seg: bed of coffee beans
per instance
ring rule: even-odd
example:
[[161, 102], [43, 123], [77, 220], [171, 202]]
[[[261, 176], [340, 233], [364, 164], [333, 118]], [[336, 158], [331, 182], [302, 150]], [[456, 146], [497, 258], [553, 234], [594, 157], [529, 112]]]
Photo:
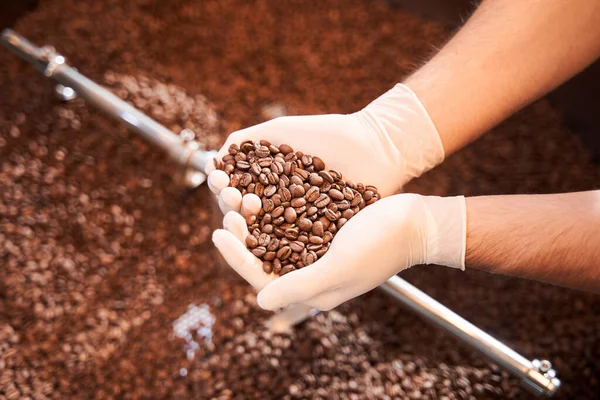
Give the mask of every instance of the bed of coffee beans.
[[[0, 304], [0, 399], [260, 399], [269, 398], [362, 399], [533, 399], [503, 371], [377, 290], [308, 321], [289, 334], [271, 334], [262, 324], [271, 315], [258, 309], [252, 287], [219, 263], [210, 240], [212, 229], [212, 199], [206, 187], [185, 196], [173, 179], [176, 169], [162, 154], [80, 100], [64, 104], [56, 103], [53, 86], [31, 67], [0, 48]], [[39, 7], [21, 19], [14, 29], [37, 44], [52, 43], [78, 70], [133, 103], [174, 131], [189, 125], [206, 148], [218, 149], [228, 132], [263, 121], [262, 111], [285, 109], [291, 114], [356, 111], [391, 87], [443, 43], [449, 32], [381, 1], [309, 2], [301, 0], [220, 1], [154, 0], [41, 0]], [[600, 296], [530, 281], [432, 266], [409, 269], [401, 276], [528, 358], [548, 358], [563, 382], [556, 399], [600, 399]], [[408, 186], [407, 191], [437, 195], [565, 192], [598, 188], [600, 173], [584, 147], [565, 129], [561, 119], [545, 100], [534, 104]], [[190, 304], [210, 315], [200, 322], [190, 318], [188, 336], [181, 337], [173, 324], [188, 315]], [[203, 111], [186, 115], [187, 107]]]
[[232, 144], [222, 160], [215, 160], [215, 166], [229, 174], [230, 186], [238, 189], [242, 194], [253, 193], [261, 199], [262, 204], [259, 214], [250, 216], [246, 220], [250, 234], [246, 239], [246, 244], [253, 254], [263, 261], [263, 271], [283, 275], [314, 263], [327, 252], [336, 233], [347, 221], [365, 207], [377, 201], [380, 197], [376, 187], [344, 180], [341, 173], [335, 170], [327, 170], [324, 162], [318, 157], [296, 151], [287, 144], [276, 146], [265, 140], [255, 142], [248, 140], [240, 144]]

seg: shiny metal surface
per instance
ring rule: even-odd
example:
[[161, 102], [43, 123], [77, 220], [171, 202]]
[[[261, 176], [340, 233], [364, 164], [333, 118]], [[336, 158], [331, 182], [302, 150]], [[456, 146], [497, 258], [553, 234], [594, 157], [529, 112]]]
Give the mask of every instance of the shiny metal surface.
[[469, 345], [475, 348], [512, 374], [521, 378], [525, 387], [533, 393], [539, 395], [552, 396], [561, 384], [557, 378], [548, 361], [543, 361], [536, 365], [490, 335], [475, 326], [398, 276], [394, 276], [380, 286], [380, 288], [406, 306], [433, 323], [449, 332]]
[[180, 166], [194, 171], [193, 179], [189, 179], [190, 185], [198, 185], [204, 181], [203, 172], [207, 163], [213, 158], [216, 152], [212, 151], [203, 151], [198, 148], [197, 143], [175, 134], [171, 131], [104, 88], [84, 76], [68, 65], [64, 57], [60, 55], [50, 46], [39, 48], [11, 30], [7, 29], [2, 32], [1, 38], [5, 47], [30, 63], [39, 71], [56, 81], [64, 87], [72, 89], [75, 93], [71, 94], [80, 96], [88, 102], [124, 124], [151, 143], [167, 152], [172, 159]]

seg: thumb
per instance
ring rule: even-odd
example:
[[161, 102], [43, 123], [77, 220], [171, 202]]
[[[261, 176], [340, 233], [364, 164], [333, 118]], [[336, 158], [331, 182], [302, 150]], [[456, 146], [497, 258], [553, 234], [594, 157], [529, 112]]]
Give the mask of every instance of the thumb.
[[274, 279], [274, 275], [269, 275], [264, 272], [262, 268], [262, 262], [251, 253], [247, 249], [243, 243], [232, 233], [223, 229], [218, 229], [213, 234], [213, 242], [228, 264], [244, 279], [258, 291]]
[[291, 304], [303, 302], [316, 296], [321, 293], [331, 290], [333, 280], [329, 277], [331, 269], [326, 257], [309, 266], [289, 273], [281, 277], [277, 278], [267, 285], [259, 293], [257, 297], [257, 301], [260, 307], [266, 310], [274, 310], [285, 307]]

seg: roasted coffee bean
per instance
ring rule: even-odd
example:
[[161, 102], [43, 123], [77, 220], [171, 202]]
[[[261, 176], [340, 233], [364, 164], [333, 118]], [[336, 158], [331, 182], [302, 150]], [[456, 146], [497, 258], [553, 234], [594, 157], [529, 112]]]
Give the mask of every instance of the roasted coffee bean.
[[345, 187], [342, 191], [345, 199], [349, 201], [352, 201], [354, 197], [354, 191], [349, 187]]
[[362, 194], [363, 198], [365, 201], [366, 202], [370, 200], [371, 200], [372, 196], [373, 196], [373, 192], [369, 191], [371, 190], [367, 190]]
[[282, 260], [282, 261], [287, 259], [288, 258], [289, 258], [292, 253], [292, 251], [290, 247], [288, 246], [284, 246], [278, 250], [276, 255], [278, 259]]
[[255, 236], [251, 235], [248, 235], [245, 241], [248, 248], [252, 249], [258, 246], [258, 240]]
[[259, 258], [263, 257], [266, 253], [266, 248], [262, 246], [260, 246], [253, 249], [252, 252], [255, 256]]
[[347, 219], [347, 220], [353, 217], [354, 215], [354, 211], [353, 213], [352, 209], [345, 209], [342, 213], [342, 218]]
[[313, 251], [309, 251], [309, 252], [305, 254], [302, 258], [302, 261], [305, 266], [307, 266], [313, 264], [318, 258], [317, 254]]
[[267, 250], [270, 251], [274, 251], [278, 249], [279, 247], [279, 243], [280, 243], [279, 239], [275, 238], [272, 238], [269, 243], [267, 247]]
[[273, 261], [276, 257], [276, 253], [273, 251], [268, 251], [264, 254], [263, 259], [266, 261]]
[[299, 197], [291, 200], [291, 206], [295, 208], [305, 206], [306, 204], [306, 199], [303, 197]]
[[275, 218], [279, 217], [284, 214], [285, 208], [282, 206], [277, 206], [276, 209], [275, 207], [271, 213], [271, 215], [274, 219]]
[[315, 200], [314, 204], [317, 208], [321, 208], [325, 207], [329, 204], [331, 200], [329, 196], [328, 195], [323, 193], [324, 194], [320, 194], [316, 201]]
[[294, 176], [296, 176], [300, 178], [303, 181], [307, 180], [310, 174], [305, 170], [303, 169], [297, 168], [294, 172]]
[[264, 185], [268, 185], [269, 183], [267, 178], [265, 174], [264, 173], [260, 173], [258, 176], [258, 179], [260, 183]]
[[309, 206], [307, 210], [307, 214], [309, 217], [315, 215], [317, 213], [318, 209], [318, 208], [314, 206]]
[[328, 251], [328, 247], [322, 247], [322, 248], [315, 251], [315, 253], [319, 259], [321, 257]]
[[284, 214], [285, 221], [289, 223], [292, 223], [296, 221], [297, 215], [296, 211], [291, 207], [289, 207], [285, 209]]
[[258, 245], [261, 246], [267, 246], [269, 243], [271, 239], [269, 235], [265, 233], [263, 233], [259, 235], [258, 240]]
[[300, 235], [297, 240], [305, 244], [307, 244], [309, 241], [309, 237], [304, 235]]
[[271, 224], [266, 224], [261, 228], [263, 232], [269, 234], [273, 233], [274, 229], [274, 226]]
[[335, 211], [334, 211], [330, 209], [326, 209], [325, 212], [325, 217], [331, 221], [337, 221], [338, 217]]
[[313, 156], [313, 165], [316, 171], [320, 171], [325, 169], [325, 165], [323, 161], [318, 157]]
[[319, 188], [321, 193], [328, 193], [332, 186], [329, 182], [324, 181], [324, 182]]
[[239, 174], [232, 174], [230, 177], [229, 187], [238, 187], [240, 183], [241, 177], [241, 175]]
[[318, 187], [316, 186], [312, 186], [306, 193], [305, 197], [307, 201], [311, 203], [316, 202], [320, 195], [320, 191]]
[[262, 201], [262, 206], [265, 212], [268, 213], [269, 213], [274, 210], [274, 201], [268, 198], [263, 198]]
[[335, 189], [330, 189], [328, 193], [329, 196], [333, 199], [337, 201], [340, 201], [344, 199], [344, 195], [339, 190]]
[[318, 173], [324, 180], [324, 181], [329, 183], [330, 184], [334, 183], [334, 179], [330, 173], [326, 171], [321, 171]]
[[323, 178], [316, 173], [311, 173], [309, 177], [309, 183], [314, 186], [321, 186], [323, 183]]
[[255, 224], [257, 220], [257, 216], [253, 215], [249, 215], [245, 220], [247, 225], [249, 226]]
[[298, 241], [294, 241], [290, 243], [290, 247], [292, 250], [293, 251], [298, 253], [302, 252], [303, 249], [304, 251], [305, 245], [303, 242]]
[[290, 256], [288, 260], [291, 264], [294, 264], [300, 260], [300, 254], [298, 253], [293, 252]]
[[279, 275], [282, 276], [286, 274], [295, 270], [295, 268], [294, 266], [290, 264], [291, 265], [287, 265], [281, 269], [281, 271]]
[[275, 207], [276, 207], [280, 206], [282, 202], [281, 201], [281, 197], [280, 195], [276, 193], [275, 195], [271, 196], [271, 200], [273, 201]]
[[321, 221], [317, 221], [312, 224], [312, 228], [311, 230], [314, 235], [321, 237], [323, 236], [325, 230], [322, 222]]
[[323, 238], [317, 235], [309, 237], [309, 242], [312, 244], [322, 244], [323, 242]]
[[316, 251], [320, 250], [323, 246], [323, 244], [317, 244], [311, 243], [306, 246], [307, 250], [312, 251]]
[[276, 186], [270, 185], [268, 185], [264, 190], [263, 196], [270, 197], [272, 196], [276, 193], [277, 189]]
[[282, 225], [285, 221], [284, 216], [280, 216], [278, 217], [273, 219], [272, 223], [273, 225], [278, 226]]
[[358, 193], [356, 193], [352, 201], [351, 200], [351, 205], [352, 207], [357, 206], [363, 201], [362, 196]]
[[294, 185], [301, 185], [303, 184], [303, 180], [297, 175], [294, 175], [290, 177], [290, 183]]
[[270, 156], [270, 151], [268, 147], [263, 145], [261, 145], [254, 150], [257, 157], [262, 158]]
[[305, 218], [300, 218], [296, 223], [298, 227], [301, 231], [310, 232], [313, 224], [309, 219]]
[[279, 146], [279, 150], [282, 154], [286, 155], [291, 153], [294, 151], [292, 147], [286, 144], [282, 144]]
[[344, 199], [345, 200], [339, 201], [341, 202], [336, 203], [339, 211], [343, 211], [349, 209], [350, 207], [350, 202]]
[[268, 274], [272, 273], [273, 271], [273, 265], [271, 262], [265, 261], [262, 264], [263, 271]]
[[340, 229], [346, 224], [347, 220], [348, 219], [343, 218], [339, 218], [336, 224], [338, 230]]
[[295, 240], [297, 239], [299, 235], [299, 231], [298, 228], [289, 228], [285, 230], [285, 237], [290, 240]]
[[234, 143], [229, 146], [228, 151], [229, 154], [234, 155], [238, 153], [240, 149], [238, 145]]
[[290, 185], [290, 190], [293, 198], [296, 198], [301, 197], [305, 195], [305, 190], [303, 186], [299, 185]]
[[291, 193], [288, 188], [283, 188], [279, 190], [279, 195], [280, 195], [283, 202], [291, 201], [292, 197]]

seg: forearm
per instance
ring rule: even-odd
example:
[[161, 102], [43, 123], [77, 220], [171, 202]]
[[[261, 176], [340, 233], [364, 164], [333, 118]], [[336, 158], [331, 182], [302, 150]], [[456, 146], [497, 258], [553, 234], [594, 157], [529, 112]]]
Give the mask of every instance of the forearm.
[[600, 292], [600, 191], [594, 191], [564, 194], [540, 195], [492, 196], [467, 198], [467, 226], [466, 265], [496, 273], [519, 276], [597, 292]]
[[461, 148], [518, 110], [547, 93], [586, 67], [600, 55], [600, 3], [596, 0], [489, 0], [483, 2], [466, 24], [440, 52], [405, 82], [417, 95], [429, 113], [438, 130], [447, 155]]

